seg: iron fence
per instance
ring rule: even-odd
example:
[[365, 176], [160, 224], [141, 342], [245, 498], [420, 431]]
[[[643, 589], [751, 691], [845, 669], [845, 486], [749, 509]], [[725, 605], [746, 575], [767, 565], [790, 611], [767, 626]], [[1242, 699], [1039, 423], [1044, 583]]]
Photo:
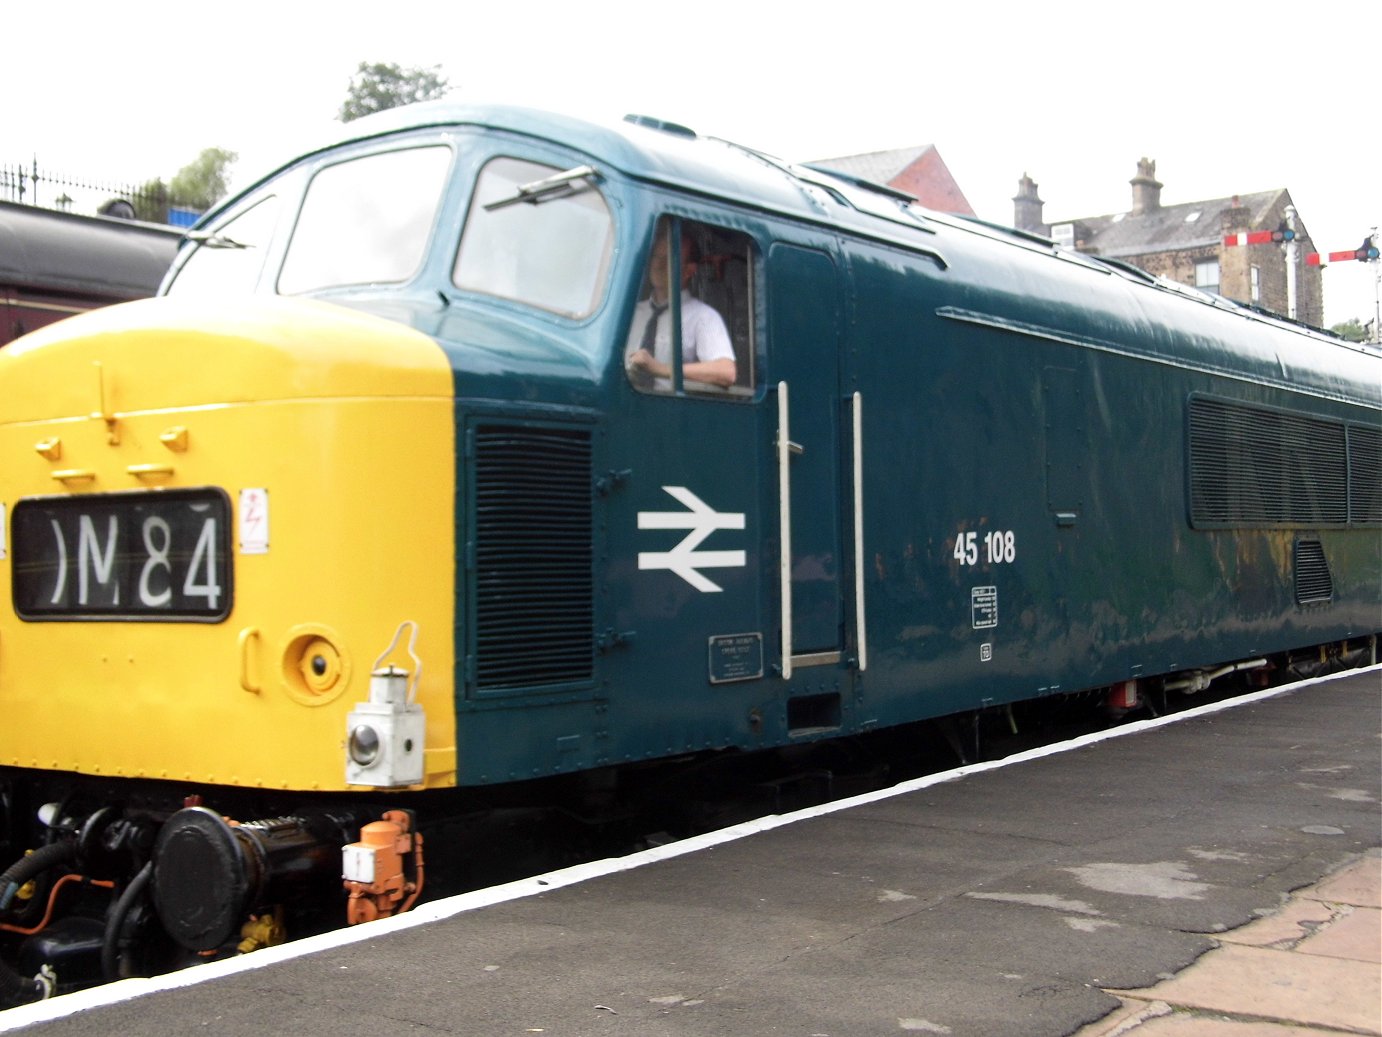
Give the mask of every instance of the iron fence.
[[36, 157], [29, 163], [0, 164], [0, 200], [77, 213], [106, 215], [164, 223], [169, 222], [169, 203], [167, 186], [155, 178], [142, 184], [97, 180], [68, 175], [41, 167]]

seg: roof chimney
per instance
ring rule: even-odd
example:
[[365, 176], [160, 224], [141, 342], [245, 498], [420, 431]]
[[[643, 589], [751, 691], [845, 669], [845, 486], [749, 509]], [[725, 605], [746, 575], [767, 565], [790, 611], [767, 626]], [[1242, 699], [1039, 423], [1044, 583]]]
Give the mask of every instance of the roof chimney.
[[1155, 161], [1144, 157], [1138, 161], [1138, 174], [1130, 182], [1132, 189], [1132, 215], [1140, 215], [1158, 210], [1160, 206], [1160, 192], [1163, 185], [1155, 179]]
[[1038, 195], [1038, 186], [1025, 172], [1019, 183], [1018, 193], [1012, 200], [1014, 204], [1014, 227], [1019, 230], [1044, 234], [1043, 209], [1044, 204]]
[[1240, 196], [1234, 195], [1228, 208], [1222, 210], [1220, 215], [1221, 229], [1224, 235], [1250, 229], [1250, 212], [1248, 208], [1242, 205]]

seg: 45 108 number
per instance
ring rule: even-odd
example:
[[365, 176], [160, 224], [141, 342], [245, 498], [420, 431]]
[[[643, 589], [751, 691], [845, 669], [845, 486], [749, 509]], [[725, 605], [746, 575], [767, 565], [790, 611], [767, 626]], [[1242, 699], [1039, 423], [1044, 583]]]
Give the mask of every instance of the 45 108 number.
[[952, 556], [960, 566], [973, 566], [979, 564], [982, 549], [983, 561], [987, 564], [1009, 564], [1014, 562], [1016, 558], [1015, 533], [1010, 530], [994, 530], [985, 533], [981, 536], [975, 531], [960, 532], [956, 536]]

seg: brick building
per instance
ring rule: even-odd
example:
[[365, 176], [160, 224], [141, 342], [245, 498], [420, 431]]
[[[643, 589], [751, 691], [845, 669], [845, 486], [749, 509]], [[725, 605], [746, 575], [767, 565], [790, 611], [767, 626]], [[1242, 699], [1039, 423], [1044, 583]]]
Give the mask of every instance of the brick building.
[[[1161, 202], [1162, 184], [1155, 179], [1155, 161], [1141, 159], [1132, 181], [1131, 208], [1125, 212], [1045, 223], [1037, 184], [1024, 174], [1014, 200], [1014, 227], [1045, 235], [1085, 252], [1127, 262], [1143, 270], [1279, 314], [1288, 315], [1286, 249], [1278, 244], [1224, 246], [1225, 234], [1276, 229], [1283, 224], [1293, 203], [1286, 189], [1164, 206]], [[1296, 235], [1296, 320], [1319, 327], [1324, 319], [1321, 268], [1305, 266], [1304, 256], [1315, 249], [1299, 213], [1294, 220]]]
[[817, 160], [810, 164], [899, 189], [913, 195], [924, 206], [935, 210], [971, 216], [975, 214], [936, 148], [930, 144], [914, 147]]

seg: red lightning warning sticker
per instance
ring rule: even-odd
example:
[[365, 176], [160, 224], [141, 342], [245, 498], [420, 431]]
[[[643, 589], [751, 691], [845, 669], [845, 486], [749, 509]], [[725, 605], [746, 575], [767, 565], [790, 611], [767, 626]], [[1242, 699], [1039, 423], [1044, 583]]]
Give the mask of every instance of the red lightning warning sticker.
[[262, 488], [248, 488], [240, 490], [238, 516], [239, 546], [241, 554], [266, 554], [269, 549], [269, 502], [267, 490]]

